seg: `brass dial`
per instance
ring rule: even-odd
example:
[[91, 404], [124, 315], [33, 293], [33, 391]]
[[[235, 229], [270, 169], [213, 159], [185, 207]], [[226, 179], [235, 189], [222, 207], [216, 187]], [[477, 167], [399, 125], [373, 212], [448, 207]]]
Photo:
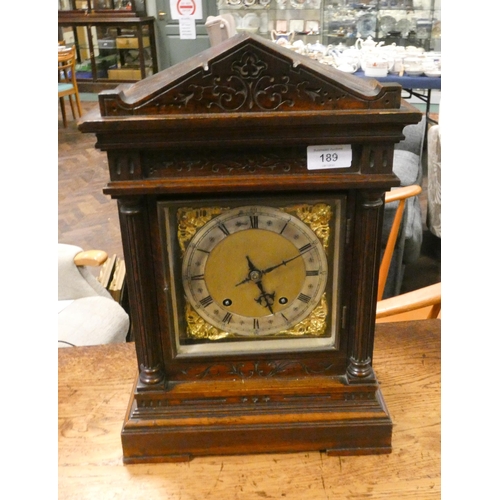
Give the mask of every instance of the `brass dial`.
[[320, 300], [325, 288], [327, 277], [327, 260], [322, 244], [314, 232], [298, 218], [275, 208], [263, 206], [247, 206], [225, 211], [199, 229], [190, 242], [184, 254], [182, 272], [184, 289], [187, 299], [201, 317], [210, 324], [224, 331], [243, 336], [264, 336], [286, 331], [308, 316]]

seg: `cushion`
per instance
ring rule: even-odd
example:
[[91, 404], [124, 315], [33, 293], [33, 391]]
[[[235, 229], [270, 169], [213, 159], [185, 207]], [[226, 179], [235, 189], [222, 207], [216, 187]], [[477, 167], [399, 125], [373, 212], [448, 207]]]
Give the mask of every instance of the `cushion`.
[[72, 302], [58, 314], [58, 337], [59, 347], [83, 346], [125, 342], [129, 327], [129, 317], [120, 305], [112, 299], [99, 296], [81, 298]]
[[419, 156], [409, 151], [401, 150], [395, 150], [393, 160], [393, 172], [397, 175], [401, 182], [401, 186], [407, 186], [416, 184], [420, 185], [422, 181], [422, 174]]
[[395, 150], [405, 150], [411, 152], [419, 157], [421, 156], [427, 121], [424, 115], [419, 123], [412, 125], [408, 125], [404, 127], [403, 132], [405, 139], [395, 145]]
[[63, 92], [68, 91], [73, 89], [73, 85], [68, 83], [59, 83], [58, 86], [58, 92]]

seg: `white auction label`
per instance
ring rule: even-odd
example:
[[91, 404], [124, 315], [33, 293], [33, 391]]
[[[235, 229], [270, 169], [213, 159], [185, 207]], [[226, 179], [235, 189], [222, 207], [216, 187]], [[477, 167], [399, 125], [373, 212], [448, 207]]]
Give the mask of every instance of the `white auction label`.
[[307, 147], [307, 170], [314, 170], [340, 168], [347, 168], [351, 166], [352, 162], [352, 150], [351, 145], [317, 145]]

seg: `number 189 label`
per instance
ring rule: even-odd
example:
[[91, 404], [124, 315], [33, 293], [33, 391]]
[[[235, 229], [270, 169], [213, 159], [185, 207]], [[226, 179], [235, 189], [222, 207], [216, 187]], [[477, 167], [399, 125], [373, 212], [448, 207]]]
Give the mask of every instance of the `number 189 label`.
[[309, 146], [307, 149], [307, 166], [308, 170], [313, 170], [337, 168], [347, 168], [351, 166], [352, 162], [352, 150], [351, 145], [325, 145], [323, 146], [320, 145], [316, 146]]

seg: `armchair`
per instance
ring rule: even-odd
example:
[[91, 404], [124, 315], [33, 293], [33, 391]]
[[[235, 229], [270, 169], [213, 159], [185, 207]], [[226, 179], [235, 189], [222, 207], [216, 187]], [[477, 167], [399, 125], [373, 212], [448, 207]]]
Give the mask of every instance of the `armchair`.
[[400, 321], [404, 321], [441, 318], [441, 282], [386, 299], [377, 302], [376, 315], [376, 322], [379, 323]]
[[130, 324], [128, 315], [120, 305], [92, 274], [86, 266], [93, 265], [102, 265], [108, 256], [105, 252], [82, 252], [81, 248], [72, 245], [58, 244], [58, 341], [59, 347], [81, 346], [125, 342]]
[[427, 149], [428, 159], [428, 186], [427, 225], [432, 234], [441, 239], [441, 138], [440, 125], [437, 124], [430, 127], [428, 133]]
[[[416, 261], [420, 255], [423, 237], [423, 222], [420, 201], [417, 195], [406, 200], [403, 215], [393, 253], [383, 294], [383, 298], [399, 295], [404, 275], [405, 266]], [[423, 177], [422, 160], [423, 147], [427, 124], [425, 114], [417, 125], [407, 125], [402, 131], [406, 138], [395, 146], [393, 165], [393, 171], [399, 178], [401, 182], [401, 187], [416, 185], [421, 186]], [[398, 201], [385, 204], [384, 211], [384, 218], [382, 238], [382, 252], [384, 252], [398, 207]]]
[[205, 25], [209, 38], [211, 46], [214, 46], [233, 36], [237, 33], [235, 19], [231, 14], [224, 14], [217, 16], [208, 16]]

